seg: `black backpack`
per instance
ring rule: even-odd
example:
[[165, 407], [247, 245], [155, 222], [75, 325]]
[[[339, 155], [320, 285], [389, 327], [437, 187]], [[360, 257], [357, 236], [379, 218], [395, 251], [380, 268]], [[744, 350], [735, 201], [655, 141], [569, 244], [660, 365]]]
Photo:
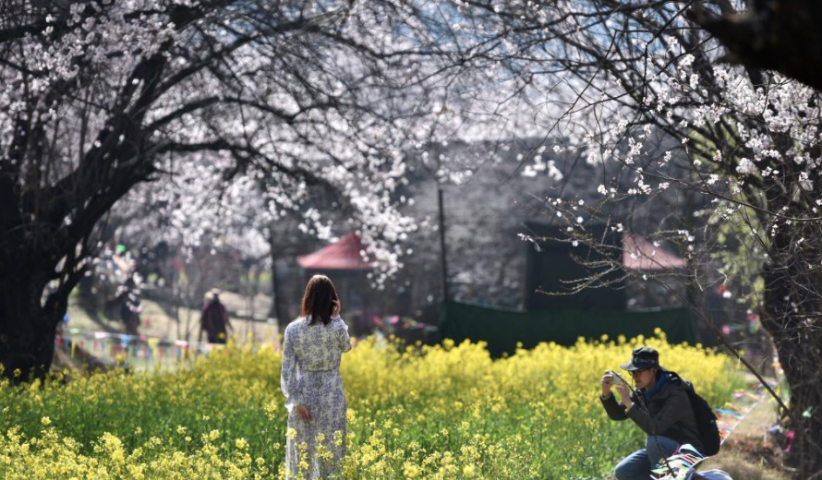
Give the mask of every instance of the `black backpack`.
[[698, 431], [699, 439], [703, 447], [701, 453], [706, 456], [712, 456], [717, 454], [720, 449], [721, 440], [716, 416], [707, 401], [697, 394], [692, 384], [688, 381], [683, 379], [675, 372], [669, 372], [673, 377], [681, 380], [688, 395], [697, 425]]

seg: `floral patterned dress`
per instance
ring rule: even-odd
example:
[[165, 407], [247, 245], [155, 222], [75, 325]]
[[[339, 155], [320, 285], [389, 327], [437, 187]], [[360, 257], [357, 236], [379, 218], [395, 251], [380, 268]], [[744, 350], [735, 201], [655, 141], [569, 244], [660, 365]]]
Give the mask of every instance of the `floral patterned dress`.
[[[331, 479], [338, 475], [340, 462], [345, 453], [347, 403], [339, 371], [341, 354], [352, 349], [347, 324], [337, 315], [325, 326], [321, 321], [311, 326], [307, 318], [298, 318], [287, 326], [284, 335], [283, 356], [281, 376], [281, 389], [286, 398], [286, 407], [288, 411], [287, 449], [285, 463], [286, 479]], [[298, 404], [304, 405], [314, 417], [310, 422], [303, 421], [294, 408]]]

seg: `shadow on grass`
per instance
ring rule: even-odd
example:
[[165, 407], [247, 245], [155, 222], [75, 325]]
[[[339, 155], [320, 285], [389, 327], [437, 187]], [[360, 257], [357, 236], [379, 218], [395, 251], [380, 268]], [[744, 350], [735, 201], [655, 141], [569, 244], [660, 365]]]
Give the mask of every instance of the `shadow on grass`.
[[[107, 332], [116, 333], [122, 333], [124, 329], [113, 326], [102, 314], [100, 310], [90, 301], [80, 296], [76, 304], [90, 320], [102, 330]], [[110, 310], [113, 306], [111, 305], [106, 305]]]

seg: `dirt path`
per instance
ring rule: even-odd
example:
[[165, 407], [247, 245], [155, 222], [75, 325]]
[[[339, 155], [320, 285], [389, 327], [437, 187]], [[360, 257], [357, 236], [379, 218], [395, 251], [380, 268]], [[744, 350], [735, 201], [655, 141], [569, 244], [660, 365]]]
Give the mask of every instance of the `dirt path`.
[[699, 470], [719, 469], [728, 472], [734, 480], [791, 480], [790, 472], [782, 466], [782, 457], [780, 448], [775, 445], [772, 438], [766, 431], [777, 421], [777, 413], [776, 402], [771, 399], [766, 399], [749, 412], [736, 427], [723, 445], [721, 451], [717, 456], [707, 459]]

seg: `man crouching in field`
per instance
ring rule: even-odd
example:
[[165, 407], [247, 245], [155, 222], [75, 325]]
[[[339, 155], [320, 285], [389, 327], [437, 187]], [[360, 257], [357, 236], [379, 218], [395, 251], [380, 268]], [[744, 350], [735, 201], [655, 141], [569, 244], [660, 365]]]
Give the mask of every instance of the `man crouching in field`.
[[[601, 401], [608, 415], [612, 420], [621, 421], [631, 418], [648, 436], [644, 449], [639, 450], [622, 460], [615, 468], [615, 475], [618, 480], [646, 480], [651, 476], [651, 471], [661, 459], [673, 455], [682, 444], [689, 444], [702, 451], [697, 424], [684, 383], [679, 377], [671, 374], [659, 365], [659, 353], [650, 347], [641, 347], [633, 350], [631, 362], [620, 366], [630, 372], [635, 384], [635, 391], [631, 393], [628, 385], [612, 372], [606, 371], [601, 381], [602, 389]], [[620, 397], [620, 403], [615, 399], [611, 390], [615, 384]]]

